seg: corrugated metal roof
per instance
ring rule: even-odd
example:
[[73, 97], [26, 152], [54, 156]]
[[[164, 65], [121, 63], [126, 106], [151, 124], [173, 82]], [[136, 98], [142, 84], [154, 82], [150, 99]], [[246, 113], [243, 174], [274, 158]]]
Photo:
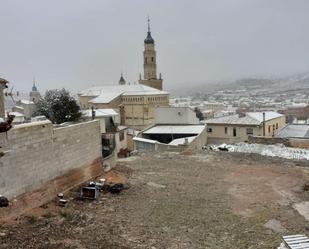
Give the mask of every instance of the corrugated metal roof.
[[85, 96], [94, 97], [93, 99], [88, 102], [92, 103], [109, 103], [114, 99], [121, 95], [131, 95], [129, 96], [136, 95], [164, 95], [169, 93], [162, 91], [161, 91], [157, 89], [140, 84], [135, 84], [131, 85], [118, 85], [100, 86], [92, 87], [84, 90], [79, 93], [80, 96]]
[[143, 134], [196, 134], [194, 135], [199, 134], [205, 129], [205, 126], [203, 125], [157, 125], [159, 126], [155, 126], [143, 132]]
[[283, 240], [286, 246], [288, 246], [289, 249], [309, 249], [309, 238], [307, 236], [303, 235], [294, 235], [290, 236], [283, 236]]
[[276, 135], [276, 137], [283, 138], [309, 138], [309, 124], [290, 124], [281, 129]]

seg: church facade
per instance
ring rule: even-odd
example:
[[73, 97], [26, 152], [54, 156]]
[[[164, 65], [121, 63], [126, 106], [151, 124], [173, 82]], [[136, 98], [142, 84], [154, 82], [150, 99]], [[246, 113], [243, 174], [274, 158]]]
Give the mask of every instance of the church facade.
[[78, 94], [79, 102], [82, 109], [88, 109], [93, 107], [97, 109], [111, 108], [117, 110], [120, 114], [121, 125], [125, 125], [140, 130], [154, 123], [154, 114], [156, 106], [169, 106], [169, 93], [161, 90], [163, 89], [163, 81], [161, 77], [157, 78], [156, 63], [156, 52], [154, 48], [154, 40], [150, 34], [149, 19], [148, 21], [148, 30], [146, 39], [144, 41], [144, 79], [140, 79], [138, 84], [133, 84], [127, 83], [122, 74], [118, 83], [118, 84], [113, 85], [92, 87], [84, 90]]

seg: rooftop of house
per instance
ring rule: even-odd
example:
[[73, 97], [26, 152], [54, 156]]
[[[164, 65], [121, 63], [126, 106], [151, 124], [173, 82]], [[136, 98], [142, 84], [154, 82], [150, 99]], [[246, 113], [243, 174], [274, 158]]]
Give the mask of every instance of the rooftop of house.
[[280, 130], [276, 135], [276, 137], [283, 138], [309, 138], [309, 124], [289, 124]]
[[29, 100], [23, 99], [22, 99], [19, 101], [18, 102], [23, 104], [26, 105], [34, 105], [34, 102]]
[[205, 126], [203, 125], [156, 125], [144, 131], [143, 130], [143, 134], [200, 134], [205, 128]]
[[[94, 110], [95, 112], [95, 116], [98, 117], [109, 117], [118, 115], [118, 114], [115, 110], [111, 109], [96, 109]], [[85, 117], [92, 117], [92, 110], [90, 109], [86, 110], [82, 110], [82, 115]]]
[[88, 102], [93, 103], [109, 103], [116, 98], [120, 96], [125, 96], [148, 95], [167, 95], [168, 93], [164, 91], [161, 91], [157, 89], [140, 84], [132, 84], [130, 85], [118, 85], [98, 86], [92, 87], [84, 90], [79, 93], [79, 96], [94, 97]]
[[[226, 116], [210, 119], [205, 121], [206, 124], [225, 124], [254, 125], [259, 125], [264, 122], [263, 121], [263, 112], [249, 112], [244, 115], [246, 116], [241, 117], [238, 115], [232, 115]], [[281, 117], [283, 117], [283, 115], [276, 112], [270, 111], [264, 112], [265, 114], [265, 121], [267, 121]]]

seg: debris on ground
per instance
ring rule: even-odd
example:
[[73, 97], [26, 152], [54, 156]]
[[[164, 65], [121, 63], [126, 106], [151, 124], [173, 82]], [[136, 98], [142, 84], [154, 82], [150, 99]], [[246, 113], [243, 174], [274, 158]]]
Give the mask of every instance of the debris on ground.
[[164, 185], [159, 184], [152, 182], [148, 182], [147, 185], [155, 188], [166, 188], [166, 186]]
[[9, 202], [7, 198], [4, 196], [0, 195], [0, 208], [4, 207], [8, 207], [9, 206]]
[[288, 236], [283, 236], [282, 239], [283, 240], [278, 249], [305, 249], [309, 248], [309, 239], [307, 236], [303, 235], [292, 235]]
[[81, 189], [80, 195], [81, 199], [97, 200], [99, 198], [100, 194], [100, 190], [95, 186], [83, 186]]

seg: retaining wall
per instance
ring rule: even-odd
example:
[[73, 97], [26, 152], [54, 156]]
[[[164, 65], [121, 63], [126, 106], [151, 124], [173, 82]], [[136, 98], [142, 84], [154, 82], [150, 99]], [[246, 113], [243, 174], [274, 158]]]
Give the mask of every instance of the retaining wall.
[[[75, 186], [97, 175], [102, 171], [102, 159], [100, 129], [99, 121], [93, 121], [71, 125], [66, 127], [54, 128], [52, 124], [48, 121], [41, 121], [32, 123], [17, 125], [6, 134], [1, 133], [0, 140], [1, 151], [5, 153], [0, 158], [0, 194], [5, 196], [11, 200], [16, 197], [22, 200], [33, 191], [40, 193], [39, 203], [43, 203], [53, 198], [55, 193], [62, 191]], [[31, 207], [35, 205], [27, 202]], [[49, 191], [52, 195], [47, 194]], [[45, 186], [43, 190], [41, 186]]]

